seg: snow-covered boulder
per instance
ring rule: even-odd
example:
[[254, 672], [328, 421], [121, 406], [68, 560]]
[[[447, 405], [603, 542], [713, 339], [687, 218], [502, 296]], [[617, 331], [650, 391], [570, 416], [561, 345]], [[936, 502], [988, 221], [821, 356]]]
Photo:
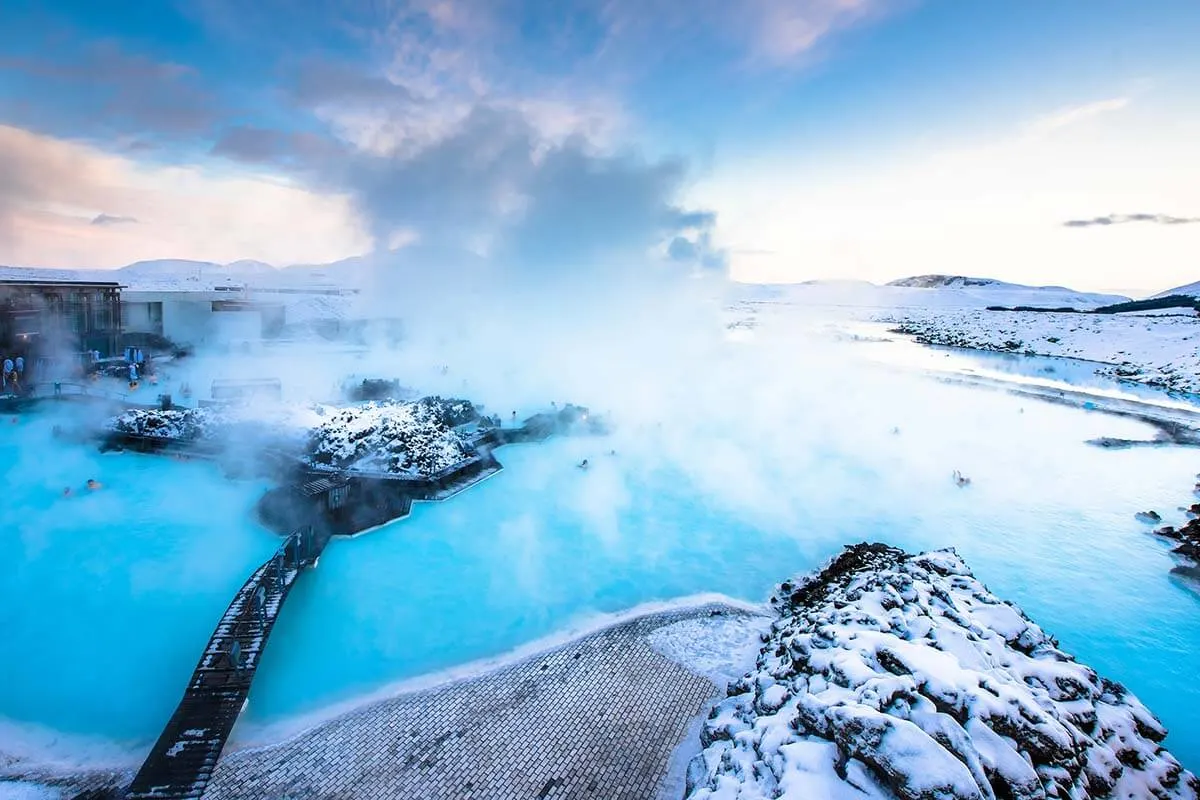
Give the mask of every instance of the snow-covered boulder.
[[114, 432], [157, 438], [192, 441], [211, 437], [222, 423], [218, 417], [206, 409], [182, 408], [169, 410], [151, 409], [129, 409], [110, 421], [109, 426]]
[[428, 477], [463, 461], [473, 455], [468, 440], [453, 428], [472, 414], [466, 410], [472, 405], [465, 401], [442, 401], [436, 397], [412, 403], [381, 402], [343, 409], [333, 414], [312, 431], [309, 448], [309, 458], [313, 466], [353, 471], [383, 472], [410, 477]]
[[851, 546], [821, 570], [797, 582], [783, 583], [773, 602], [780, 615], [767, 636], [755, 670], [731, 686], [701, 730], [703, 750], [687, 771], [689, 800], [784, 798], [901, 798], [905, 800], [1020, 800], [1038, 798], [1197, 798], [1200, 785], [1161, 744], [1166, 732], [1152, 714], [1120, 685], [1103, 678], [1059, 649], [1056, 642], [1017, 608], [988, 592], [952, 550], [913, 556], [882, 544]]

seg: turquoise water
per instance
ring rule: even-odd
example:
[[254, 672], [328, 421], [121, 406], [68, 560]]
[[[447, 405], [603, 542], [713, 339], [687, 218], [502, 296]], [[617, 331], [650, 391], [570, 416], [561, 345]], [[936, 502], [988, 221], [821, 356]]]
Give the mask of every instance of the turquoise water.
[[[59, 731], [143, 742], [170, 714], [163, 711], [177, 701], [214, 625], [243, 579], [278, 546], [275, 536], [251, 523], [251, 509], [265, 485], [228, 482], [210, 465], [129, 454], [100, 454], [95, 447], [67, 445], [51, 437], [55, 418], [41, 416], [16, 423], [5, 417], [0, 432], [0, 471], [5, 491], [0, 520], [0, 639], [4, 671], [0, 686], [0, 718], [37, 724]], [[103, 488], [91, 493], [84, 486], [89, 477], [98, 480]]]
[[[809, 394], [781, 397], [747, 384], [736, 402], [705, 407], [703, 421], [673, 420], [598, 440], [564, 440], [499, 450], [504, 472], [444, 504], [419, 504], [410, 518], [354, 539], [335, 541], [292, 593], [261, 664], [244, 722], [252, 729], [351, 700], [395, 682], [500, 655], [594, 615], [711, 591], [754, 602], [765, 600], [776, 582], [818, 565], [848, 541], [883, 540], [914, 550], [954, 545], [990, 588], [1020, 605], [1082, 660], [1132, 689], [1171, 727], [1170, 745], [1186, 765], [1200, 766], [1200, 694], [1191, 660], [1200, 648], [1200, 595], [1167, 576], [1173, 559], [1132, 515], [1143, 508], [1167, 511], [1187, 502], [1200, 461], [1194, 451], [1176, 449], [1103, 451], [1082, 444], [1089, 437], [1145, 434], [1139, 424], [991, 393], [896, 377], [865, 388], [825, 378]], [[262, 485], [228, 482], [208, 466], [130, 455], [107, 455], [50, 441], [48, 419], [0, 429], [0, 453], [9, 490], [0, 545], [5, 662], [17, 671], [0, 685], [0, 716], [75, 734], [121, 739], [143, 753], [171, 713], [205, 640], [234, 590], [276, 542], [248, 520]], [[94, 476], [106, 482], [101, 493], [61, 499], [61, 486]], [[971, 489], [958, 490], [949, 479], [954, 468], [973, 477]], [[573, 467], [584, 457], [593, 464], [586, 473]]]

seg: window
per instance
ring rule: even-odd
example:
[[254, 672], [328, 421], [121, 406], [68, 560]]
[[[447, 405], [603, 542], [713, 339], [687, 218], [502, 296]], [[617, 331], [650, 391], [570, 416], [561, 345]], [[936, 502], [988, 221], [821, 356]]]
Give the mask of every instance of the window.
[[328, 509], [333, 510], [344, 506], [348, 498], [349, 485], [338, 486], [331, 489], [328, 494]]

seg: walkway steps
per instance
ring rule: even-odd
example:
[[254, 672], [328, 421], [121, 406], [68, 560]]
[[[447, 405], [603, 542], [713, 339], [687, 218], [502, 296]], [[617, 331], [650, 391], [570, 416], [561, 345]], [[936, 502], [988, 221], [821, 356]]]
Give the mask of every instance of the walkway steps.
[[291, 534], [271, 559], [259, 567], [239, 590], [214, 631], [193, 674], [181, 702], [127, 792], [129, 800], [170, 800], [201, 797], [232, 729], [243, 708], [265, 645], [281, 608], [302, 569], [314, 562], [328, 541], [328, 536], [315, 536], [310, 528]]

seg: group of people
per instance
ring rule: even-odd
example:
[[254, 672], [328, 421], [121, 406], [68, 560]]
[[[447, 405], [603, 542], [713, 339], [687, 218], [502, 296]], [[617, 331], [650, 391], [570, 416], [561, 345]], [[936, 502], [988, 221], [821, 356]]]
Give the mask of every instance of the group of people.
[[6, 356], [3, 360], [1, 382], [4, 394], [16, 394], [21, 392], [24, 381], [25, 365], [24, 356], [18, 355], [14, 358]]

